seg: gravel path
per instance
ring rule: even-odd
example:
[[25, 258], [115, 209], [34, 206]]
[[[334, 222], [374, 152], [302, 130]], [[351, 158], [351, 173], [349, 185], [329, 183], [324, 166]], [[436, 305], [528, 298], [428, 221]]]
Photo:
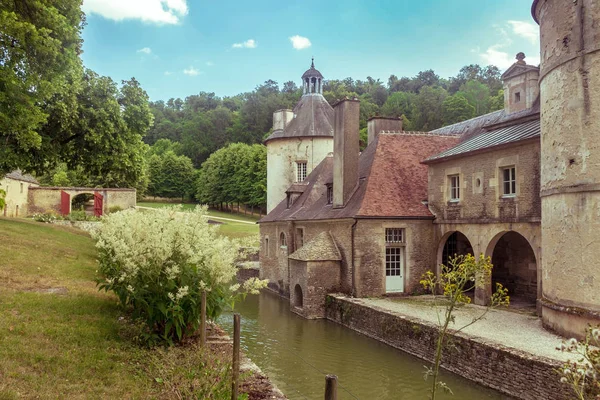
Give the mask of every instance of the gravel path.
[[[523, 351], [534, 355], [562, 361], [566, 361], [570, 358], [575, 358], [575, 355], [561, 352], [555, 349], [562, 343], [563, 338], [549, 332], [543, 328], [540, 318], [536, 316], [509, 311], [495, 309], [489, 311], [483, 319], [466, 328], [461, 332], [477, 338], [484, 342], [492, 342]], [[416, 318], [432, 323], [437, 324], [437, 313], [429, 296], [424, 297], [401, 299], [348, 299], [360, 304], [377, 307], [394, 313]], [[461, 308], [454, 313], [456, 317], [455, 329], [457, 329], [472, 321], [473, 317], [480, 315], [486, 308], [470, 304]], [[444, 311], [444, 307], [439, 307], [440, 313]]]

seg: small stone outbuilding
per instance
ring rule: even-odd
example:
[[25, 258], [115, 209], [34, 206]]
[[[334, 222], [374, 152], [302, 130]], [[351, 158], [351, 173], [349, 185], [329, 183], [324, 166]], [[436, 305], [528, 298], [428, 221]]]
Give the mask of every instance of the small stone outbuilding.
[[0, 188], [6, 192], [5, 200], [6, 204], [3, 210], [0, 210], [5, 217], [23, 217], [28, 215], [28, 193], [30, 188], [37, 187], [39, 184], [35, 178], [28, 174], [24, 174], [19, 170], [15, 170], [0, 180]]

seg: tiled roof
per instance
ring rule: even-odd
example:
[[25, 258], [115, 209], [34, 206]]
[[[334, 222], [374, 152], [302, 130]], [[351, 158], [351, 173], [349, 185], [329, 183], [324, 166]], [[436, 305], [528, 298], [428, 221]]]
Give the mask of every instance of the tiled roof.
[[288, 209], [286, 198], [259, 222], [270, 222], [288, 220], [315, 220], [349, 218], [406, 218], [433, 217], [422, 201], [427, 198], [427, 167], [419, 162], [424, 158], [440, 152], [456, 144], [458, 139], [451, 136], [426, 133], [395, 134], [381, 133], [359, 156], [359, 184], [344, 208], [333, 208], [332, 204], [327, 204], [326, 184], [333, 182], [333, 156], [328, 156], [306, 177], [307, 188]]
[[333, 238], [329, 232], [321, 232], [297, 251], [293, 253], [288, 257], [291, 259], [301, 261], [341, 261], [341, 255]]
[[431, 162], [472, 152], [529, 139], [535, 138], [540, 136], [540, 119], [528, 121], [481, 133], [443, 152], [426, 159], [425, 162]]
[[24, 174], [19, 170], [15, 170], [5, 176], [5, 177], [10, 179], [22, 181], [35, 184], [38, 184], [38, 182], [32, 175], [28, 174]]
[[322, 95], [313, 93], [303, 95], [293, 111], [295, 116], [283, 130], [276, 130], [264, 141], [265, 143], [271, 140], [280, 138], [301, 137], [308, 137], [312, 136], [321, 137], [333, 137], [333, 118], [334, 112], [332, 107]]

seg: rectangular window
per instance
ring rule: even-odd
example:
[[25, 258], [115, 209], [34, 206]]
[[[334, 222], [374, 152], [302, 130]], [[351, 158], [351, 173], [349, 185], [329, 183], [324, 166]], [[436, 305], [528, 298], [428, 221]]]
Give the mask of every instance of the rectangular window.
[[302, 247], [303, 247], [304, 241], [304, 229], [302, 228], [297, 228], [296, 231], [296, 248], [298, 249]]
[[404, 243], [404, 229], [400, 228], [386, 228], [385, 233], [385, 235], [386, 245], [402, 243]]
[[512, 196], [516, 195], [516, 170], [514, 166], [506, 168], [503, 168], [503, 196]]
[[521, 101], [521, 97], [520, 92], [516, 92], [515, 95], [515, 103], [519, 103]]
[[328, 185], [327, 188], [327, 204], [332, 204], [333, 202], [333, 189], [332, 185]]
[[298, 161], [297, 163], [296, 161], [297, 169], [297, 182], [302, 182], [306, 179], [307, 173], [307, 162], [305, 161]]
[[459, 175], [458, 175], [449, 176], [450, 200], [451, 201], [459, 201], [460, 199], [460, 180]]
[[269, 257], [269, 238], [267, 238], [269, 237], [265, 238], [265, 256]]
[[20, 193], [23, 193], [24, 187], [23, 183], [20, 183]]

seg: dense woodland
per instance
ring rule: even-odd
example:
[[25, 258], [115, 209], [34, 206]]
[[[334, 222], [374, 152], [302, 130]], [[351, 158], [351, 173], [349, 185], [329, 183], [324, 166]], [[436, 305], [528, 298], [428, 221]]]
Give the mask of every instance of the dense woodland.
[[[293, 108], [301, 96], [301, 90], [293, 80], [282, 84], [269, 80], [249, 92], [230, 97], [220, 97], [213, 93], [200, 92], [185, 98], [151, 102], [138, 81], [133, 78], [119, 84], [84, 67], [80, 57], [85, 18], [78, 0], [64, 0], [60, 7], [42, 0], [26, 0], [4, 3], [0, 11], [0, 92], [0, 141], [0, 173], [6, 173], [18, 168], [36, 174], [42, 184], [66, 186], [119, 187], [136, 187], [140, 196], [145, 195], [196, 200], [207, 204], [238, 203], [261, 208], [266, 202], [266, 152], [262, 142], [271, 131], [273, 111], [283, 108]], [[457, 75], [448, 79], [441, 78], [432, 70], [423, 71], [412, 77], [390, 76], [386, 82], [368, 77], [364, 80], [345, 79], [325, 81], [324, 95], [330, 103], [347, 96], [360, 98], [361, 111], [361, 138], [366, 138], [366, 120], [373, 115], [400, 116], [404, 119], [404, 129], [427, 131], [503, 108], [503, 97], [500, 73], [497, 67], [472, 64], [462, 68]]]

